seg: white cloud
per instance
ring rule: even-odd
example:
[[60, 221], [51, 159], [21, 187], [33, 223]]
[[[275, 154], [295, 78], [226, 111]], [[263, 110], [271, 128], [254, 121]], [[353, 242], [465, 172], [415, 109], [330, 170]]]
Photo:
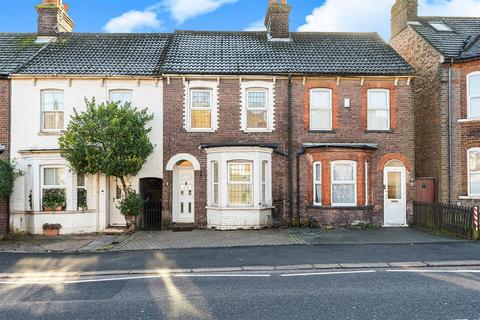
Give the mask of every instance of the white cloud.
[[215, 11], [222, 6], [227, 4], [231, 4], [236, 2], [239, 0], [164, 0], [164, 1], [153, 7], [152, 8], [166, 7], [173, 17], [177, 22], [182, 23], [187, 20], [194, 17]]
[[117, 17], [113, 18], [105, 25], [103, 29], [107, 32], [114, 33], [125, 33], [143, 30], [146, 29], [158, 29], [163, 23], [157, 18], [157, 13], [148, 10], [144, 11], [131, 10]]
[[248, 25], [244, 30], [245, 31], [265, 31], [266, 29], [265, 25], [264, 24], [264, 20], [262, 19], [260, 20], [258, 20]]
[[[299, 31], [353, 31], [378, 32], [387, 40], [390, 35], [390, 9], [396, 0], [327, 0], [324, 4], [314, 10], [310, 15], [306, 17], [306, 23], [298, 28]], [[430, 16], [480, 16], [480, 0], [420, 0], [419, 15]]]

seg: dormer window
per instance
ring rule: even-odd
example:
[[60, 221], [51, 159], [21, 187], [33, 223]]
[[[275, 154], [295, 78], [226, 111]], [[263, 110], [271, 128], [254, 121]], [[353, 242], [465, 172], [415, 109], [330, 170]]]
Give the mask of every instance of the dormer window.
[[454, 31], [444, 23], [442, 22], [431, 22], [429, 23], [435, 30], [443, 32], [449, 32]]

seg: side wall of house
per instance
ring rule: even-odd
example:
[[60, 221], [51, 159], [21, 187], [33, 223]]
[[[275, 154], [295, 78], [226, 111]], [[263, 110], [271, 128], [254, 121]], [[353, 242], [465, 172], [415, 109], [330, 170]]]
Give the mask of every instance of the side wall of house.
[[389, 43], [400, 55], [416, 69], [417, 73], [414, 83], [415, 125], [415, 131], [416, 177], [435, 177], [437, 181], [437, 191], [438, 201], [444, 202], [448, 200], [448, 163], [448, 122], [447, 118], [448, 112], [445, 77], [445, 70], [441, 65], [441, 55], [419, 35], [412, 28], [408, 27]]
[[[0, 157], [8, 159], [9, 155], [10, 143], [10, 80], [4, 79], [0, 79], [0, 144], [4, 145], [7, 149], [5, 154]], [[0, 200], [0, 237], [7, 231], [8, 217], [8, 202], [4, 200]]]

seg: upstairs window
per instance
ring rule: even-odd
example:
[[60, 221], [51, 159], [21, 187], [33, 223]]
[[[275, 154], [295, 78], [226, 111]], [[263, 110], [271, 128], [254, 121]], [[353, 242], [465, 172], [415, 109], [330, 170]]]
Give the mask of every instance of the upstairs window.
[[246, 110], [247, 114], [247, 130], [266, 130], [268, 127], [268, 90], [261, 88], [252, 88], [247, 90], [247, 106]]
[[212, 90], [206, 89], [192, 89], [190, 92], [190, 121], [189, 126], [191, 130], [207, 130], [207, 131], [212, 129]]
[[64, 92], [61, 90], [43, 90], [41, 96], [41, 104], [42, 116], [41, 123], [42, 131], [51, 132], [60, 131], [64, 129]]
[[312, 89], [310, 92], [310, 130], [332, 130], [332, 90], [328, 89]]
[[122, 105], [126, 104], [127, 103], [132, 103], [132, 90], [111, 90], [110, 93], [110, 101], [119, 103]]
[[368, 91], [367, 104], [367, 122], [368, 130], [377, 131], [386, 131], [390, 130], [390, 94], [389, 90], [381, 89], [373, 89]]
[[468, 95], [468, 118], [480, 118], [480, 72], [476, 72], [468, 75], [468, 83], [467, 87]]

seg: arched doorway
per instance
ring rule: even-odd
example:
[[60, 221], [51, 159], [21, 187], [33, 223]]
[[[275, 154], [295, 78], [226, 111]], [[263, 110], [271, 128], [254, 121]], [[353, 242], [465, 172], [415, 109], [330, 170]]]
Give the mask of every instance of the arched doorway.
[[172, 216], [172, 223], [194, 223], [195, 219], [195, 184], [194, 177], [195, 177], [193, 164], [187, 160], [182, 160], [177, 162], [173, 170], [173, 193]]
[[162, 180], [157, 178], [144, 178], [140, 180], [140, 193], [145, 202], [143, 209], [143, 215], [140, 226], [142, 230], [160, 230], [162, 221]]
[[406, 169], [404, 163], [398, 160], [391, 160], [385, 165], [384, 172], [384, 183], [385, 187], [384, 196], [384, 226], [398, 226], [407, 226], [406, 219], [407, 200], [406, 187]]

